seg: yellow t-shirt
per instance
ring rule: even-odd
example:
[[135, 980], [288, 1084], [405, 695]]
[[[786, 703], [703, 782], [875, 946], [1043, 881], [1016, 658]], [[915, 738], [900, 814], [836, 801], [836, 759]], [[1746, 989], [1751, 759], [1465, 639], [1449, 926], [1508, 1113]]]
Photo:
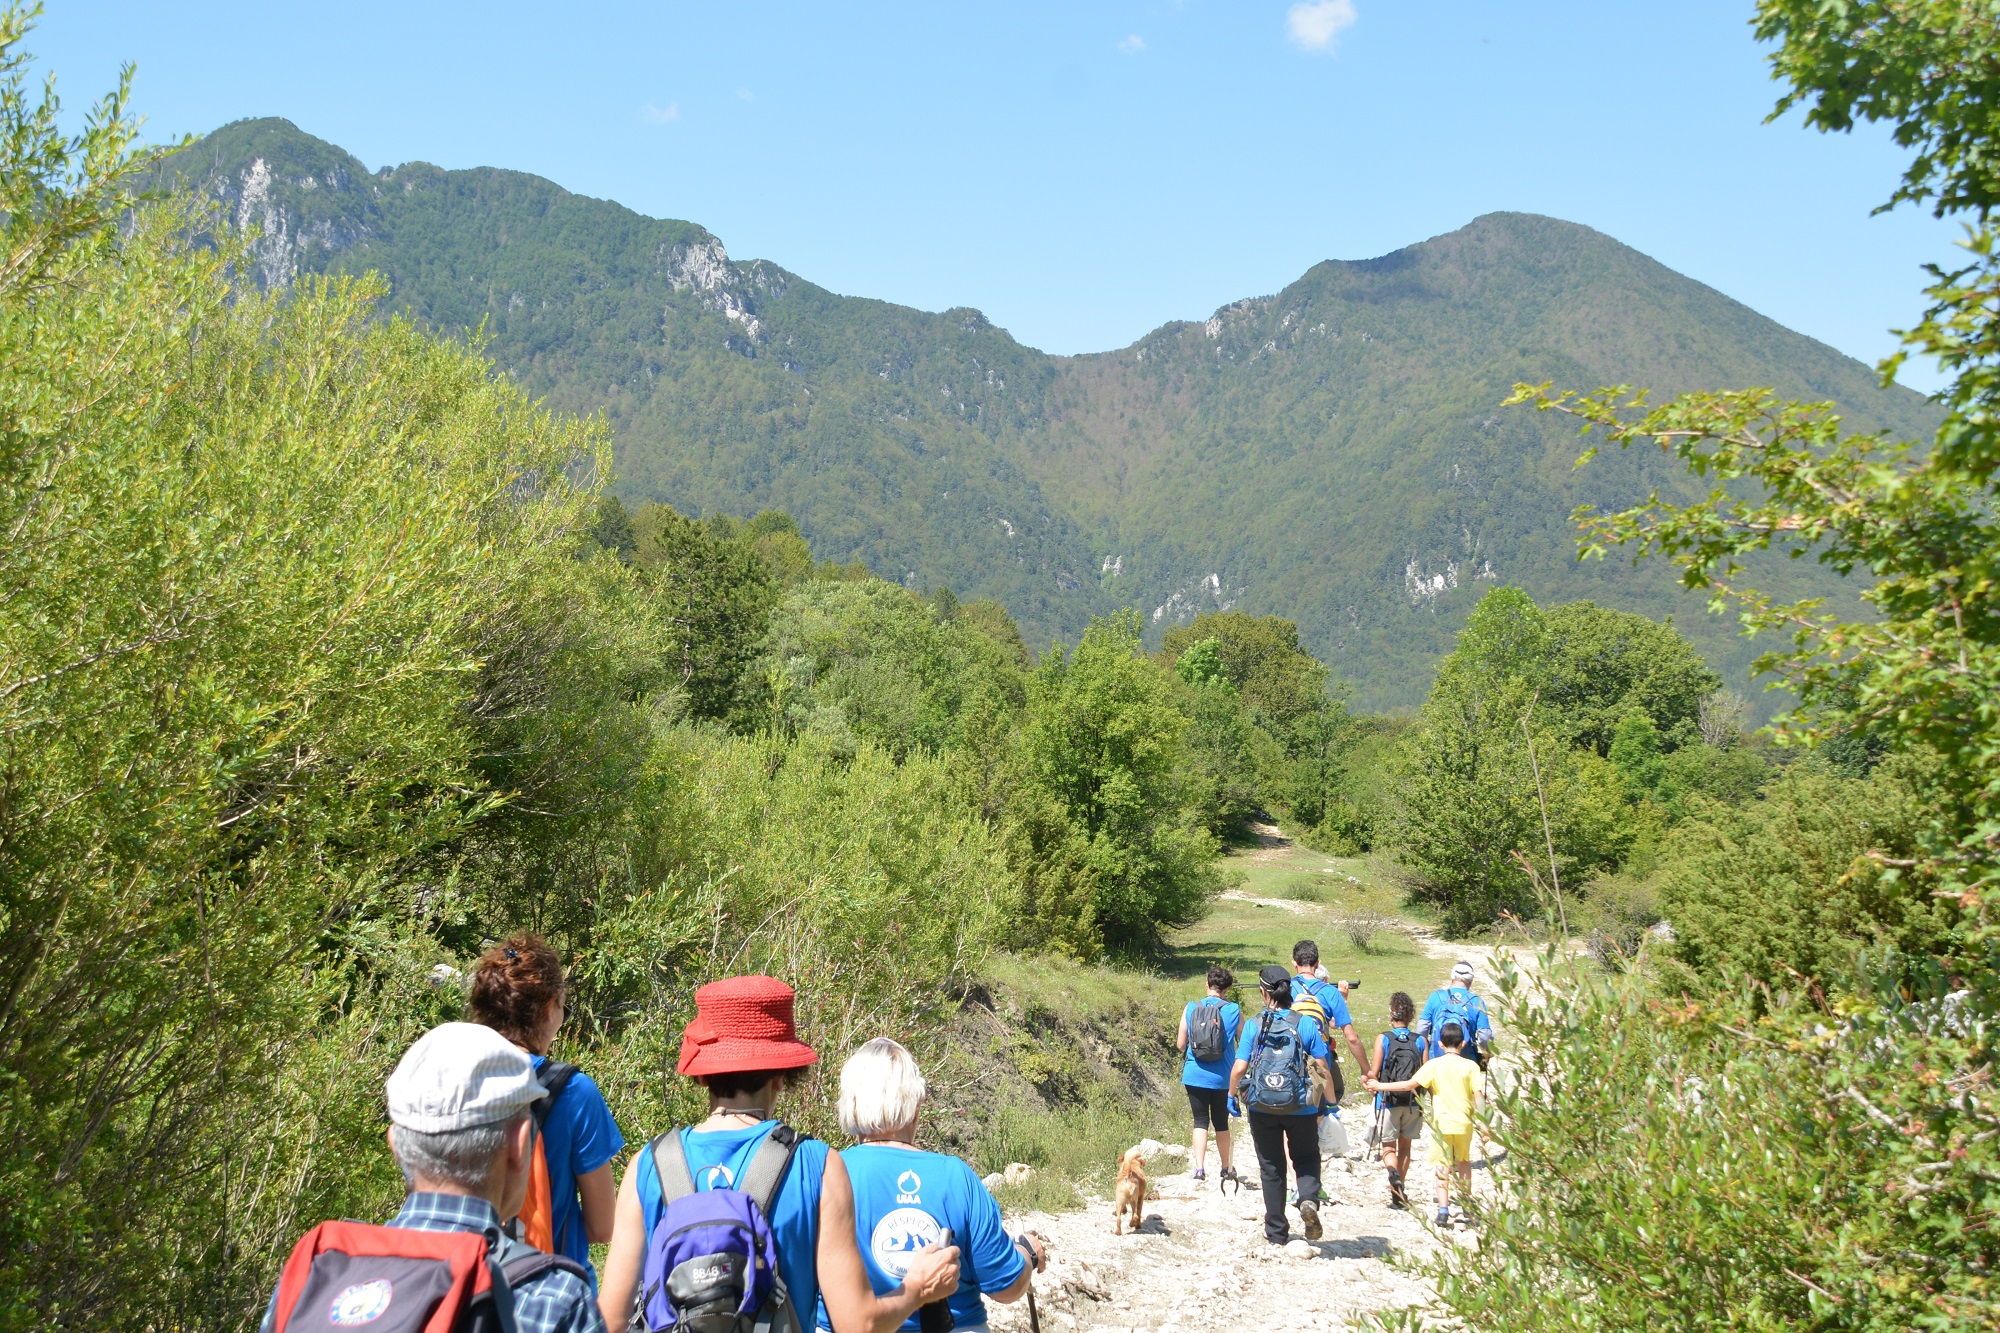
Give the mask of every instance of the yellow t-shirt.
[[1448, 1053], [1427, 1061], [1414, 1075], [1414, 1081], [1433, 1095], [1433, 1107], [1438, 1131], [1447, 1134], [1459, 1134], [1471, 1131], [1473, 1109], [1481, 1088], [1482, 1073], [1476, 1061]]

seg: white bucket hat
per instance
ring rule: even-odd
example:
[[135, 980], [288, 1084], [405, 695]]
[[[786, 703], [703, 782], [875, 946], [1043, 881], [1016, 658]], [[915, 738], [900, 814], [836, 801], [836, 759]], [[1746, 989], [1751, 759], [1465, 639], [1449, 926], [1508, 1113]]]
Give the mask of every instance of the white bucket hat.
[[452, 1022], [436, 1027], [417, 1040], [402, 1058], [386, 1084], [389, 1117], [394, 1124], [419, 1133], [443, 1133], [507, 1122], [545, 1095], [528, 1055], [492, 1029], [476, 1023]]

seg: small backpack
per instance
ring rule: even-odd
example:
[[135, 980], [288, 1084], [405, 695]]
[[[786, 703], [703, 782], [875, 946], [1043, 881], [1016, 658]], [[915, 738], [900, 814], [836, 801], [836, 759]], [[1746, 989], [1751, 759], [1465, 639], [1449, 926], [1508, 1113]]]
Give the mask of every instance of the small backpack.
[[284, 1266], [273, 1306], [273, 1333], [315, 1333], [368, 1325], [370, 1333], [513, 1333], [513, 1289], [554, 1270], [564, 1270], [588, 1284], [586, 1272], [567, 1258], [540, 1252], [527, 1253], [502, 1266], [491, 1257], [500, 1240], [498, 1233], [424, 1231], [347, 1221], [327, 1221], [303, 1235]]
[[648, 1145], [661, 1185], [662, 1215], [648, 1240], [640, 1287], [635, 1302], [635, 1320], [650, 1333], [801, 1333], [803, 1325], [779, 1271], [777, 1247], [769, 1216], [800, 1136], [781, 1122], [759, 1143], [737, 1187], [697, 1191], [679, 1131], [670, 1131]]
[[544, 1252], [556, 1251], [554, 1198], [545, 1147], [545, 1127], [554, 1104], [570, 1080], [579, 1070], [575, 1064], [546, 1060], [538, 1072], [538, 1078], [547, 1094], [529, 1106], [535, 1132], [528, 1193], [520, 1214], [508, 1227], [508, 1234]]
[[1310, 1016], [1315, 1019], [1328, 1047], [1328, 1069], [1332, 1101], [1337, 1104], [1345, 1098], [1345, 1083], [1334, 1038], [1334, 1028], [1316, 987], [1327, 983], [1318, 983], [1300, 978], [1300, 984], [1295, 983], [1292, 1012], [1295, 1016]]
[[[1405, 1028], [1399, 1036], [1396, 1032], [1386, 1032], [1381, 1035], [1384, 1051], [1378, 1080], [1385, 1082], [1400, 1082], [1412, 1078], [1425, 1061], [1425, 1050], [1423, 1041]], [[1405, 1107], [1416, 1105], [1416, 1094], [1412, 1092], [1383, 1093], [1384, 1106]]]
[[1288, 1010], [1266, 1009], [1244, 1083], [1248, 1109], [1267, 1114], [1299, 1114], [1316, 1108], [1316, 1099], [1309, 1076], [1306, 1051], [1301, 1040], [1298, 1021]]
[[1226, 1050], [1226, 1034], [1222, 1016], [1222, 1002], [1204, 999], [1195, 1003], [1187, 1018], [1188, 1054], [1198, 1063], [1211, 1063], [1222, 1058]]

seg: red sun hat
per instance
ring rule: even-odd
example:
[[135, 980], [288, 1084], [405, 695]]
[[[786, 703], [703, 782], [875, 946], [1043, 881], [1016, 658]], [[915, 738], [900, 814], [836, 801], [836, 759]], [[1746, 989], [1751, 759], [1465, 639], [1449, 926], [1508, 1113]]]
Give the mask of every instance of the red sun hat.
[[686, 1025], [676, 1069], [683, 1076], [697, 1077], [740, 1072], [788, 1070], [812, 1065], [819, 1059], [815, 1049], [797, 1039], [794, 990], [787, 984], [766, 975], [749, 975], [712, 982], [696, 991], [697, 1016]]

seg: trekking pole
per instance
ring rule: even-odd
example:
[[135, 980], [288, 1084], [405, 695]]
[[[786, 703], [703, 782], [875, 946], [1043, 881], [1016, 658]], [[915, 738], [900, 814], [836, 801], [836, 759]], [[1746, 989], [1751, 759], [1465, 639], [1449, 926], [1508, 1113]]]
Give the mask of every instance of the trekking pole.
[[1027, 1292], [1028, 1309], [1031, 1333], [1040, 1333], [1038, 1314], [1033, 1287], [1032, 1272], [1031, 1270]]

